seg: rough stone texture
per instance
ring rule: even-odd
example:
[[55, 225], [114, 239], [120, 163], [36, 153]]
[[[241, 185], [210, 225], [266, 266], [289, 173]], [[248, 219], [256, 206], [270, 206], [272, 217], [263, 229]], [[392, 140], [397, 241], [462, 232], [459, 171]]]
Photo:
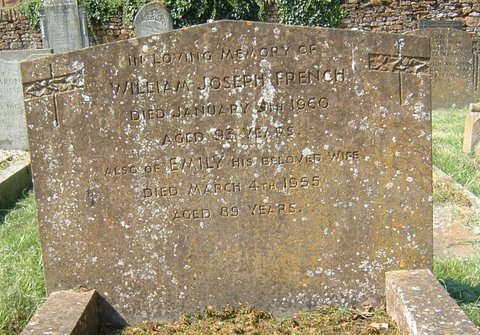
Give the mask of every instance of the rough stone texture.
[[96, 45], [118, 41], [123, 40], [134, 37], [134, 26], [132, 22], [128, 23], [123, 20], [121, 15], [116, 15], [109, 18], [107, 23], [102, 25], [98, 25], [93, 27], [95, 39], [91, 38], [91, 45]]
[[40, 32], [30, 25], [29, 20], [18, 11], [12, 8], [0, 8], [0, 50], [32, 49], [38, 48], [42, 48], [41, 36]]
[[0, 52], [0, 149], [7, 149], [28, 150], [28, 142], [25, 116], [23, 98], [23, 91], [21, 82], [19, 62], [28, 59], [34, 59], [51, 53], [50, 49], [42, 49], [40, 50], [26, 50], [6, 51]]
[[45, 47], [53, 49], [54, 53], [61, 53], [76, 50], [88, 46], [88, 38], [86, 30], [86, 26], [84, 16], [80, 15], [79, 7], [76, 0], [44, 0], [44, 13], [40, 18], [40, 25], [43, 33], [42, 35], [43, 39], [42, 42]]
[[437, 21], [441, 20], [460, 21], [466, 31], [478, 33], [480, 30], [480, 0], [441, 0], [443, 1], [433, 0], [399, 1], [387, 0], [346, 0], [342, 6], [346, 12], [346, 16], [342, 22], [342, 27], [372, 31], [376, 31], [400, 33], [417, 29], [419, 26], [419, 20], [424, 19]]
[[411, 33], [415, 35], [429, 37], [431, 40], [431, 63], [432, 85], [432, 106], [434, 109], [455, 107], [459, 108], [467, 106], [472, 100], [474, 93], [474, 78], [478, 75], [474, 73], [473, 58], [472, 39], [470, 34], [466, 32], [447, 28], [432, 28], [430, 29], [420, 29]]
[[451, 334], [480, 334], [478, 329], [439, 283], [429, 270], [415, 270], [413, 271], [394, 271], [386, 273], [386, 295], [387, 311], [391, 316], [399, 325], [404, 335]]
[[40, 309], [34, 316], [21, 334], [26, 335], [52, 334], [57, 335], [95, 335], [99, 333], [99, 323], [97, 307], [97, 294], [94, 290], [84, 292], [60, 291], [51, 293]]
[[50, 292], [80, 285], [96, 288], [129, 321], [145, 319], [165, 320], [212, 305], [251, 304], [280, 315], [315, 305], [332, 304], [348, 305], [375, 304], [384, 299], [384, 272], [396, 269], [430, 268], [432, 259], [431, 114], [428, 38], [254, 23], [223, 21], [22, 63], [22, 70], [47, 287]]
[[465, 123], [464, 131], [463, 152], [467, 153], [471, 153], [475, 151], [476, 155], [480, 156], [480, 148], [476, 148], [479, 142], [480, 138], [480, 104], [469, 104], [469, 112], [466, 118]]
[[151, 2], [142, 6], [137, 13], [134, 20], [135, 30], [135, 34], [137, 37], [150, 35], [156, 33], [165, 32], [173, 29], [173, 25], [171, 16], [169, 12], [166, 7], [162, 5], [158, 2]]
[[472, 42], [473, 56], [473, 73], [474, 73], [473, 77], [473, 81], [474, 99], [471, 100], [474, 101], [478, 102], [480, 97], [480, 39], [478, 38], [474, 38]]
[[0, 210], [8, 209], [15, 205], [18, 198], [22, 195], [24, 191], [30, 189], [32, 186], [32, 178], [30, 168], [30, 158], [27, 152], [20, 158], [16, 162], [0, 172]]
[[21, 0], [0, 0], [0, 7], [5, 7], [9, 8], [14, 7], [21, 2], [19, 1]]

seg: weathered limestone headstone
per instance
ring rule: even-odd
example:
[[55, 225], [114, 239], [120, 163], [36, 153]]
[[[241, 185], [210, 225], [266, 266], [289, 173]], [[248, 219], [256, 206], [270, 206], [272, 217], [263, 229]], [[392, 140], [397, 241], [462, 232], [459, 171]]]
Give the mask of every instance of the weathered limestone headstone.
[[77, 0], [43, 0], [44, 7], [40, 16], [40, 26], [42, 34], [42, 40], [43, 46], [53, 49], [55, 53], [59, 53], [76, 50], [89, 46], [85, 11], [82, 6], [78, 6]]
[[474, 79], [475, 75], [473, 63], [472, 38], [470, 33], [454, 29], [441, 28], [414, 30], [414, 35], [430, 37], [431, 41], [431, 61], [432, 83], [432, 102], [433, 108], [446, 108], [455, 107], [459, 108], [467, 106], [472, 100], [474, 93]]
[[137, 37], [150, 35], [156, 33], [168, 31], [173, 29], [173, 25], [171, 16], [167, 8], [158, 2], [151, 2], [142, 6], [135, 17], [134, 22], [135, 30], [135, 34]]
[[26, 50], [4, 51], [0, 52], [0, 149], [7, 150], [15, 149], [16, 150], [28, 150], [28, 145], [26, 125], [23, 98], [23, 91], [21, 82], [19, 62], [23, 60], [37, 58], [45, 55], [51, 53], [52, 50], [44, 49], [38, 50]]
[[432, 215], [429, 39], [420, 37], [255, 23], [223, 21], [92, 48], [22, 64], [22, 70], [47, 287], [49, 292], [81, 285], [96, 289], [130, 322], [146, 319], [165, 320], [212, 305], [251, 304], [280, 315], [320, 304], [377, 304], [384, 299], [384, 271], [396, 269], [430, 268], [432, 260]]
[[465, 123], [464, 131], [463, 152], [468, 153], [476, 152], [474, 153], [480, 157], [480, 147], [479, 143], [480, 139], [480, 103], [469, 104], [469, 112], [466, 118]]

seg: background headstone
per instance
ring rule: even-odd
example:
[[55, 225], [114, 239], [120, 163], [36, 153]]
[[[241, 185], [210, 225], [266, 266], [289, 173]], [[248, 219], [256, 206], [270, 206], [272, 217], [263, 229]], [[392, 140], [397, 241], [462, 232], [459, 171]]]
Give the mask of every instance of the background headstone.
[[277, 314], [288, 314], [312, 306], [328, 304], [352, 305], [377, 304], [384, 300], [384, 271], [396, 269], [430, 268], [432, 257], [431, 111], [428, 38], [235, 21], [223, 21], [49, 57], [38, 62], [22, 62], [22, 71], [46, 279], [47, 292], [83, 285], [98, 290], [130, 323], [143, 319], [165, 320], [212, 305], [250, 304]]
[[412, 32], [414, 35], [421, 36], [430, 37], [431, 41], [431, 62], [432, 84], [432, 108], [449, 108], [454, 107], [461, 108], [467, 106], [472, 100], [474, 93], [474, 79], [476, 75], [474, 71], [473, 59], [472, 38], [468, 32], [453, 29], [443, 28], [434, 28], [430, 29], [423, 29]]
[[167, 8], [158, 2], [151, 2], [142, 6], [136, 15], [134, 20], [135, 32], [136, 37], [149, 35], [157, 33], [162, 32], [168, 31], [173, 29], [173, 25], [171, 16]]
[[40, 26], [42, 34], [42, 42], [44, 46], [53, 49], [54, 53], [59, 53], [76, 50], [89, 46], [88, 39], [85, 11], [82, 7], [78, 5], [76, 0], [43, 0], [44, 7], [41, 12], [40, 17]]
[[26, 124], [23, 99], [23, 91], [21, 82], [19, 62], [23, 60], [37, 58], [52, 53], [49, 49], [26, 50], [4, 51], [0, 52], [0, 149], [7, 150], [28, 150], [28, 145]]
[[463, 152], [467, 153], [471, 153], [475, 151], [476, 155], [480, 156], [480, 148], [479, 144], [480, 138], [480, 103], [469, 104], [469, 112], [466, 118], [465, 123], [464, 131]]
[[418, 28], [420, 29], [433, 28], [449, 28], [453, 29], [462, 30], [463, 26], [463, 22], [461, 21], [445, 20], [436, 20], [420, 19], [418, 22]]
[[474, 94], [477, 99], [477, 101], [480, 96], [480, 76], [479, 78], [480, 70], [480, 39], [478, 38], [474, 38], [472, 42], [473, 56], [474, 78], [473, 86], [475, 94]]

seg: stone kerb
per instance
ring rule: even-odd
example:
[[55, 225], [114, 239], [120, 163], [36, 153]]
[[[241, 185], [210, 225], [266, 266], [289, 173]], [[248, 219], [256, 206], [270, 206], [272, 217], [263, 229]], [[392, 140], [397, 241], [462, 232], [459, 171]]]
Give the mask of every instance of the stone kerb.
[[480, 135], [480, 103], [474, 103], [469, 105], [469, 112], [466, 118], [465, 123], [464, 129], [463, 152], [471, 154], [470, 153], [474, 152], [476, 156], [480, 156], [480, 149], [479, 145]]
[[43, 306], [38, 310], [24, 330], [22, 331], [21, 335], [35, 335], [44, 334], [67, 335], [95, 335], [100, 333], [99, 325], [98, 294], [93, 290], [83, 292], [81, 291], [63, 291], [53, 292], [47, 299]]
[[394, 271], [386, 273], [386, 297], [387, 311], [398, 324], [403, 334], [407, 335], [450, 334], [456, 334], [460, 335], [465, 334], [480, 334], [480, 331], [450, 296], [429, 270], [415, 270], [411, 271]]
[[48, 292], [82, 286], [95, 288], [129, 323], [144, 319], [171, 320], [209, 305], [249, 304], [282, 316], [310, 306], [380, 304], [384, 299], [386, 270], [431, 268], [432, 256], [430, 54], [428, 38], [235, 21], [222, 21], [49, 57], [21, 64], [47, 288]]

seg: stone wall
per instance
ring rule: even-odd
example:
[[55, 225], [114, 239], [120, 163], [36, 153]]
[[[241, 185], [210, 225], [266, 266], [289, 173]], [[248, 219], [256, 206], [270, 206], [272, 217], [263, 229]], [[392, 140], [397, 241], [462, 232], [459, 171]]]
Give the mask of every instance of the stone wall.
[[[134, 27], [132, 22], [128, 23], [125, 23], [121, 15], [117, 15], [111, 17], [108, 22], [103, 25], [94, 27], [94, 36], [90, 36], [91, 42], [92, 45], [99, 44], [108, 43], [116, 41], [123, 40], [134, 37]], [[92, 35], [90, 31], [88, 35]]]
[[0, 8], [0, 50], [36, 49], [42, 48], [41, 35], [39, 31], [32, 27], [28, 19], [21, 14], [18, 10], [11, 8]]
[[[442, 1], [428, 0], [346, 0], [343, 6], [347, 14], [342, 23], [342, 27], [362, 30], [400, 33], [416, 29], [420, 19], [441, 20], [456, 20], [461, 21], [465, 31], [480, 33], [480, 0], [448, 0]], [[0, 8], [0, 50], [8, 50], [42, 48], [41, 41], [40, 29], [31, 27], [29, 20], [22, 15], [14, 8]], [[133, 23], [123, 23], [121, 15], [113, 16], [105, 25], [93, 27], [94, 34], [89, 33], [92, 45], [127, 39], [134, 36]], [[269, 22], [278, 22], [278, 13], [274, 0], [266, 0], [267, 17]], [[13, 3], [14, 0], [0, 0], [1, 5], [5, 1], [5, 5]]]
[[447, 0], [443, 1], [431, 0], [414, 0], [410, 1], [398, 0], [345, 0], [343, 7], [346, 11], [346, 16], [342, 24], [342, 28], [353, 28], [361, 30], [401, 33], [412, 30], [417, 29], [419, 20], [421, 19], [438, 20], [455, 20], [462, 21], [464, 30], [475, 33], [480, 32], [480, 0]]

